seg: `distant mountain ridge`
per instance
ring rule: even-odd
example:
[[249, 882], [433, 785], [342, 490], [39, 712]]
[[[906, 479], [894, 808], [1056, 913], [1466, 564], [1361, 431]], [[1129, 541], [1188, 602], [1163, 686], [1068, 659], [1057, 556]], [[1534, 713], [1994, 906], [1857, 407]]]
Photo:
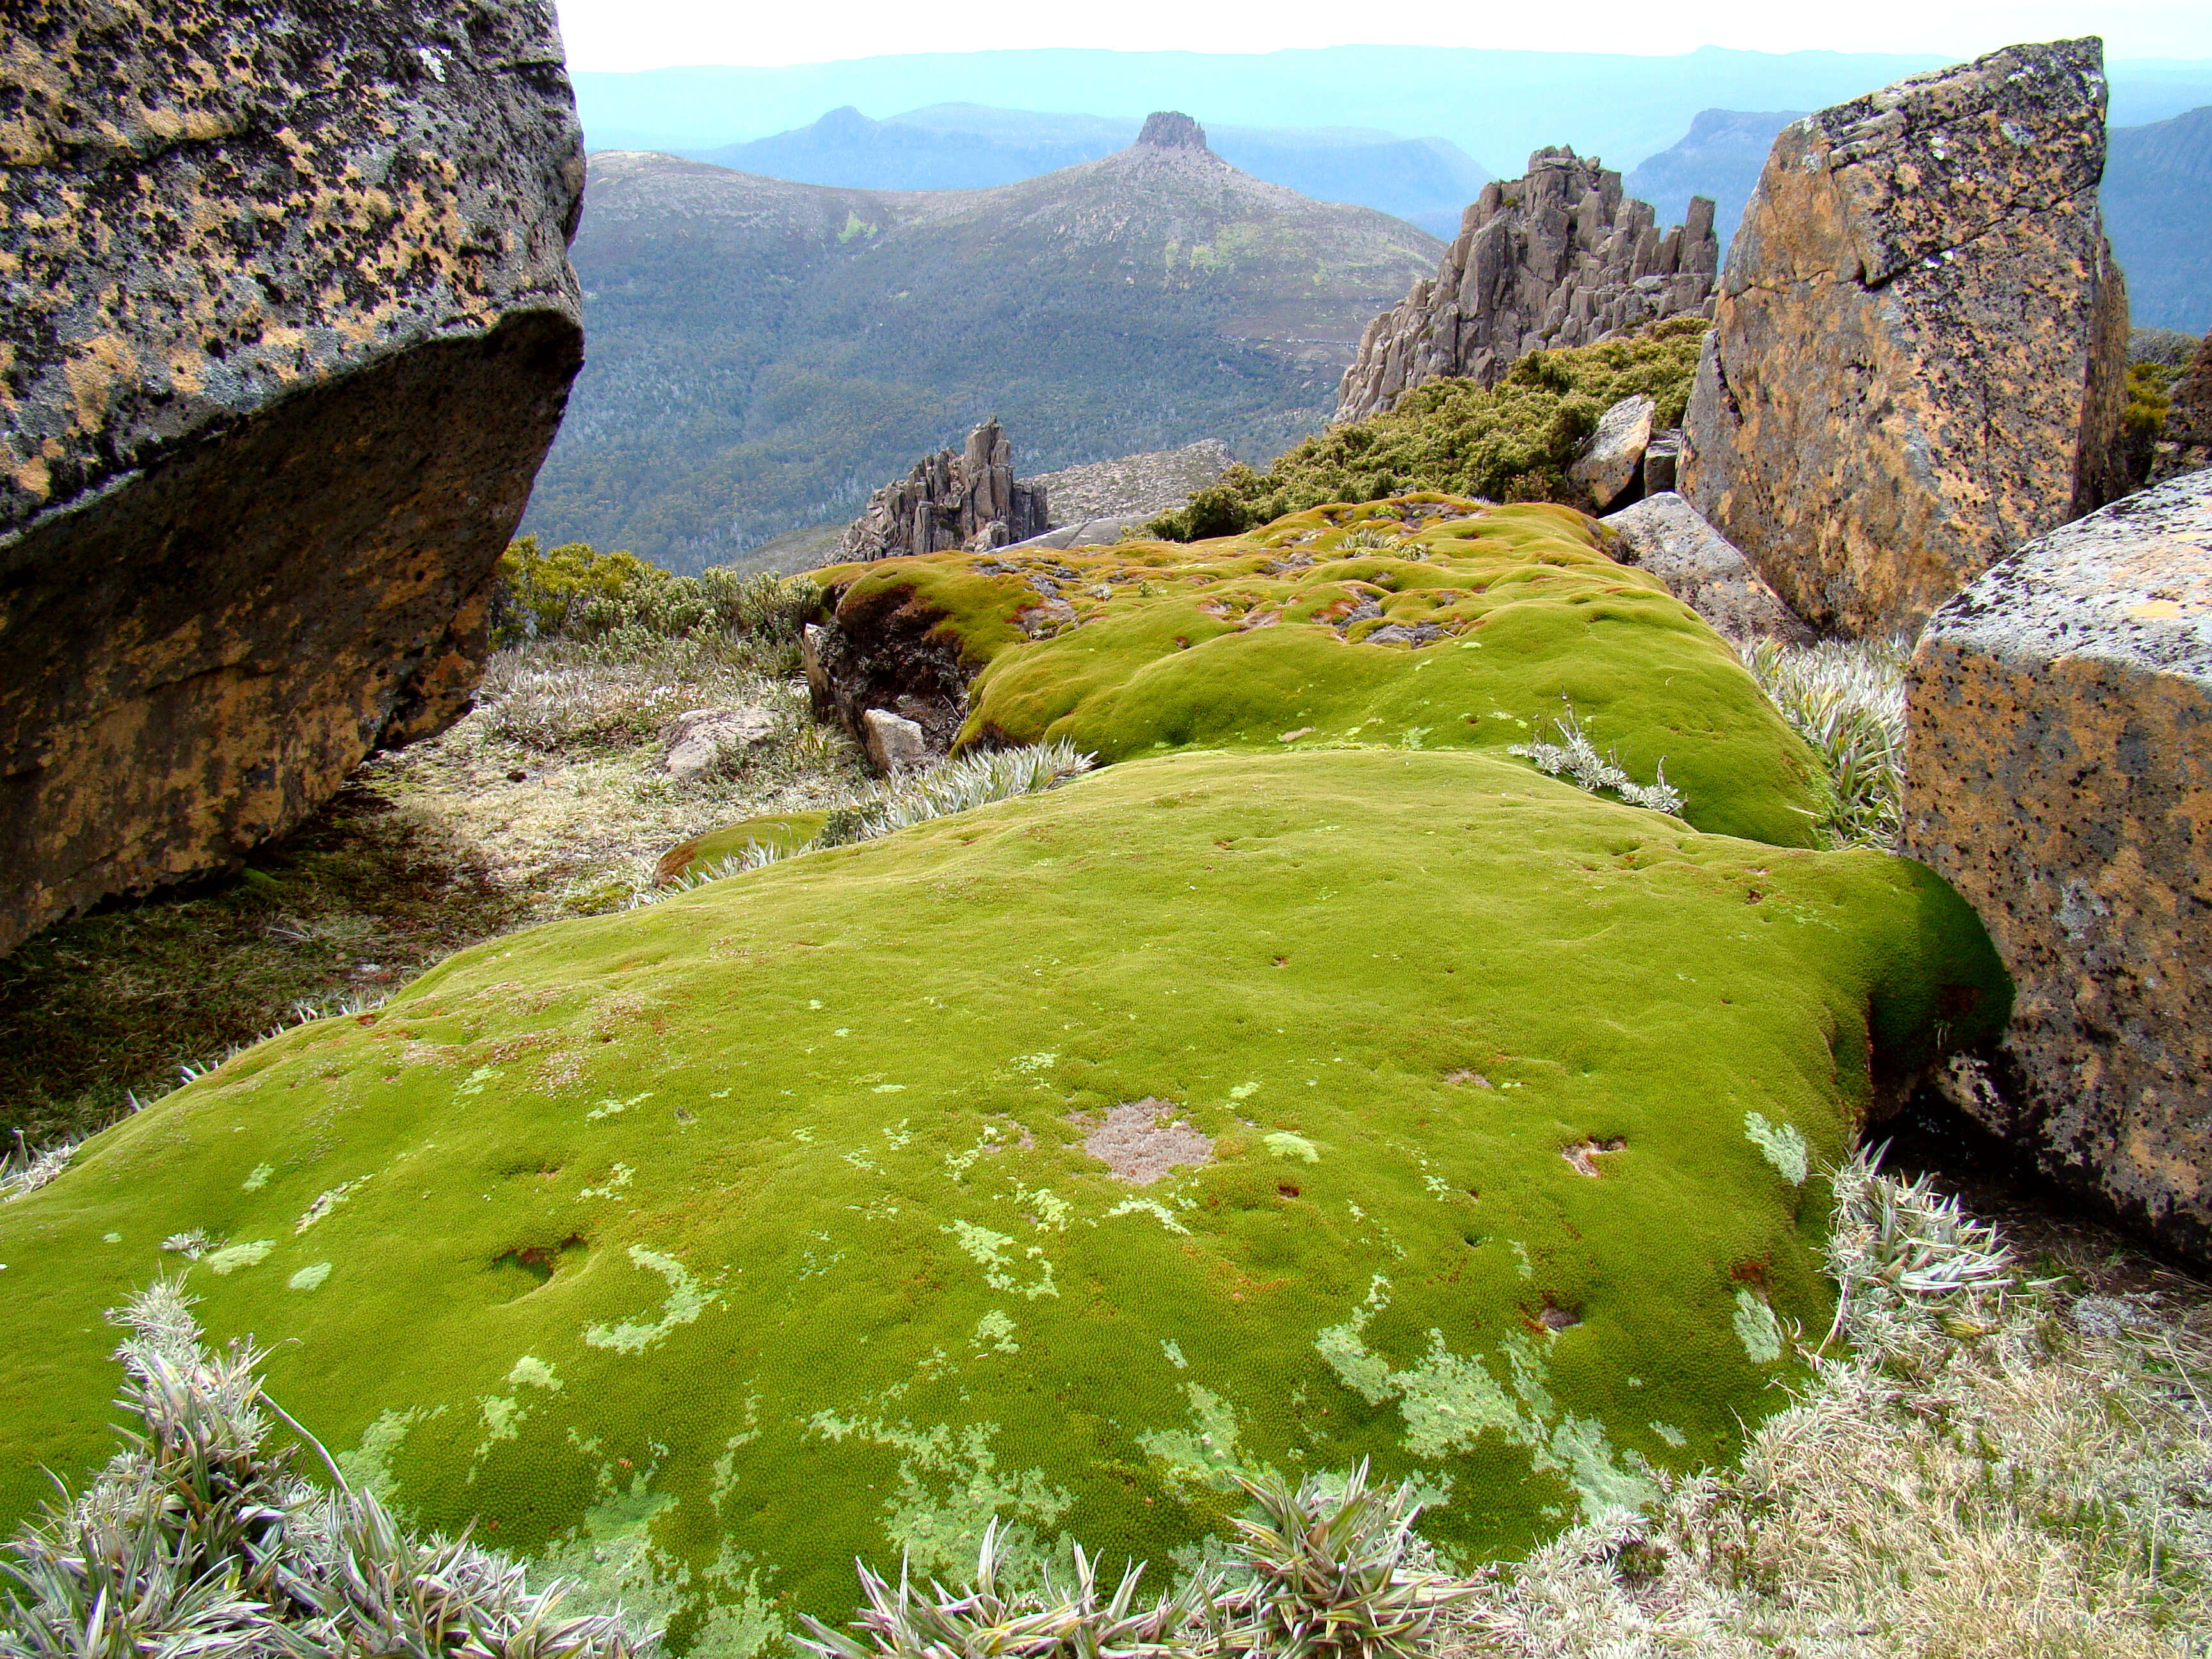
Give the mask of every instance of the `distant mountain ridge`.
[[2132, 320], [2138, 325], [2172, 328], [2199, 335], [2212, 330], [2212, 105], [2160, 122], [2112, 130], [2102, 192], [2107, 230], [2129, 284]]
[[697, 569], [790, 529], [853, 517], [872, 489], [994, 414], [1012, 438], [1020, 475], [1218, 437], [1248, 459], [1271, 456], [1321, 423], [1366, 322], [1437, 262], [1443, 245], [1412, 225], [1367, 208], [1318, 203], [1238, 171], [1206, 149], [1199, 143], [1142, 143], [1097, 161], [991, 190], [902, 193], [794, 184], [661, 155], [614, 151], [592, 156], [583, 223], [571, 254], [583, 285], [590, 356], [523, 524], [544, 539], [624, 547], [672, 568]]
[[[898, 55], [773, 68], [691, 67], [630, 73], [572, 72], [589, 146], [687, 152], [748, 141], [813, 122], [824, 111], [848, 104], [881, 117], [914, 106], [918, 88], [945, 102], [1085, 111], [1126, 121], [1162, 106], [1188, 109], [1215, 130], [1311, 122], [1443, 137], [1493, 172], [1546, 145], [1567, 143], [1627, 169], [1677, 141], [1700, 110], [1815, 110], [1950, 60], [1941, 55], [1803, 52], [1774, 54], [1707, 47], [1663, 58], [1598, 52], [1344, 46], [1247, 54], [1067, 49], [1001, 50]], [[2115, 125], [2154, 123], [2212, 101], [2212, 61], [2113, 59], [2107, 64]]]
[[[848, 104], [807, 125], [743, 143], [684, 153], [694, 158], [795, 182], [880, 190], [986, 189], [1102, 157], [1133, 142], [1140, 127], [1135, 119], [1011, 110], [970, 104], [930, 106], [875, 122]], [[1364, 205], [1406, 219], [1441, 237], [1455, 234], [1462, 210], [1491, 175], [1447, 139], [1407, 138], [1372, 128], [1210, 128], [1212, 151], [1243, 171], [1315, 199]]]
[[1685, 137], [1672, 146], [1649, 157], [1625, 175], [1625, 187], [1630, 194], [1651, 203], [1662, 223], [1678, 220], [1686, 213], [1691, 197], [1702, 195], [1716, 202], [1715, 230], [1724, 250], [1757, 184], [1776, 135], [1807, 112], [1742, 112], [1709, 108], [1698, 113]]

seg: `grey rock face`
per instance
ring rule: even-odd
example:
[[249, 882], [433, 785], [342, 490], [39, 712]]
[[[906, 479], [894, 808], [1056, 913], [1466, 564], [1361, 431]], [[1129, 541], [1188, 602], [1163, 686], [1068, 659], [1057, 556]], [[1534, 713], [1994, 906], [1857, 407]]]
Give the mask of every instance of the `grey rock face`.
[[1154, 112], [1149, 115], [1136, 141], [1139, 145], [1161, 149], [1184, 149], [1205, 150], [1210, 149], [1203, 127], [1193, 118], [1179, 112]]
[[2212, 335], [2209, 333], [2197, 351], [2186, 375], [2174, 390], [2167, 417], [2154, 449], [2149, 478], [2154, 483], [2212, 465]]
[[0, 948], [94, 900], [223, 868], [313, 811], [370, 750], [433, 732], [465, 709], [484, 652], [490, 582], [581, 362], [579, 294], [566, 257], [584, 182], [581, 144], [550, 3], [427, 0], [402, 8], [279, 0], [243, 8], [208, 0], [55, 0], [9, 10], [0, 75], [6, 165], [0, 167]]
[[1620, 174], [1564, 147], [1535, 151], [1523, 179], [1486, 184], [1434, 276], [1415, 283], [1402, 303], [1370, 323], [1340, 386], [1335, 420], [1354, 420], [1392, 408], [1403, 391], [1436, 376], [1464, 376], [1490, 386], [1520, 356], [1536, 349], [1588, 344], [1661, 319], [1706, 307], [1718, 262], [1711, 200], [1693, 198], [1685, 223], [1662, 233], [1649, 204], [1623, 197]]
[[1157, 514], [1143, 513], [1086, 519], [1015, 544], [1010, 550], [1052, 550], [1111, 545], [1120, 541], [1126, 532], [1139, 530]]
[[2212, 471], [2148, 489], [2039, 539], [1993, 568], [1933, 615], [1909, 666], [1905, 849], [1945, 877], [1980, 913], [2017, 986], [1999, 1070], [2001, 1090], [1976, 1113], [2161, 1243], [2212, 1261]]
[[1678, 494], [1669, 491], [1652, 495], [1599, 521], [1608, 533], [1607, 550], [1619, 562], [1641, 568], [1656, 576], [1724, 637], [1736, 643], [1769, 637], [1792, 644], [1809, 642], [1813, 634], [1762, 579], [1742, 553], [1726, 540]]
[[2097, 40], [2014, 46], [1822, 111], [1783, 131], [1730, 249], [1685, 428], [1682, 490], [1809, 622], [1850, 635], [1912, 632], [1937, 605], [2021, 544], [2120, 494], [2127, 301], [2100, 226], [2097, 189], [2104, 159], [2106, 89]]
[[1219, 440], [1205, 440], [1177, 449], [1133, 454], [1038, 475], [1030, 483], [1046, 491], [1053, 518], [1061, 526], [1072, 526], [1086, 520], [1119, 517], [1147, 518], [1182, 507], [1194, 491], [1214, 481], [1234, 463], [1234, 453]]
[[1607, 513], [1632, 492], [1652, 437], [1656, 404], [1650, 397], [1633, 396], [1620, 400], [1605, 411], [1595, 433], [1586, 441], [1567, 470], [1567, 481], [1585, 495], [1596, 512]]
[[1036, 484], [1018, 483], [1013, 477], [1011, 445], [994, 420], [975, 428], [961, 451], [943, 450], [918, 462], [907, 478], [876, 490], [864, 513], [845, 534], [845, 560], [867, 561], [959, 548], [979, 550], [1002, 547], [1041, 533], [1048, 527], [1047, 492]]

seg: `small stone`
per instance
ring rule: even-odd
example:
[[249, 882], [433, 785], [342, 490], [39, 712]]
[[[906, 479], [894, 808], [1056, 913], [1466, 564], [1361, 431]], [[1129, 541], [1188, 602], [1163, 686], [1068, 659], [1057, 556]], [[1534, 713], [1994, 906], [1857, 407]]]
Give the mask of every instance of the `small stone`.
[[885, 775], [919, 770], [928, 763], [928, 751], [923, 727], [915, 721], [881, 708], [871, 708], [863, 713], [861, 736], [869, 760]]
[[678, 716], [663, 735], [662, 769], [671, 777], [681, 782], [696, 781], [726, 750], [742, 746], [757, 746], [768, 741], [775, 732], [775, 718], [769, 709], [749, 706], [736, 708], [707, 708], [690, 710]]

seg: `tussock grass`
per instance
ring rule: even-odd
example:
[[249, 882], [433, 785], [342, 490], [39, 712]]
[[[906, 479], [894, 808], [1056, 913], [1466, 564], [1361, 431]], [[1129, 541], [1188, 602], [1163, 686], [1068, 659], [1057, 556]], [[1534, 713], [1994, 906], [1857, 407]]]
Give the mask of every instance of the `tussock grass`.
[[118, 1406], [134, 1422], [119, 1452], [82, 1492], [54, 1503], [9, 1545], [0, 1651], [8, 1659], [87, 1659], [156, 1655], [173, 1659], [275, 1659], [279, 1656], [442, 1655], [453, 1659], [627, 1659], [653, 1645], [613, 1612], [564, 1616], [559, 1583], [532, 1590], [519, 1565], [465, 1540], [410, 1539], [371, 1493], [352, 1489], [332, 1462], [326, 1491], [301, 1476], [293, 1449], [270, 1444], [276, 1421], [291, 1422], [260, 1390], [258, 1352], [239, 1342], [220, 1354], [207, 1349], [180, 1285], [162, 1281], [141, 1294], [118, 1317], [132, 1333], [118, 1351], [125, 1375]]
[[1759, 639], [1741, 652], [1746, 665], [1790, 724], [1806, 739], [1823, 763], [1831, 793], [1817, 827], [1828, 847], [1893, 849], [1901, 832], [1905, 713], [1903, 677], [1910, 650], [1903, 642], [1824, 641], [1801, 647]]
[[805, 842], [750, 842], [740, 853], [697, 866], [633, 897], [629, 908], [648, 905], [667, 896], [811, 850], [874, 839], [921, 823], [1025, 794], [1046, 791], [1093, 769], [1096, 759], [1062, 739], [1045, 744], [972, 752], [872, 787], [830, 812], [820, 835]]
[[1439, 1648], [1442, 1659], [1644, 1659], [1644, 1656], [1941, 1656], [1944, 1659], [2121, 1659], [2203, 1653], [2212, 1643], [2212, 1352], [2202, 1312], [2177, 1317], [2142, 1298], [2066, 1297], [2057, 1283], [2023, 1281], [2001, 1240], [1919, 1182], [1898, 1182], [1862, 1158], [1838, 1173], [1828, 1267], [1844, 1289], [1837, 1351], [1820, 1360], [1790, 1405], [1753, 1431], [1736, 1468], [1675, 1483], [1652, 1514], [1605, 1517], [1568, 1532], [1520, 1564], [1492, 1570]]

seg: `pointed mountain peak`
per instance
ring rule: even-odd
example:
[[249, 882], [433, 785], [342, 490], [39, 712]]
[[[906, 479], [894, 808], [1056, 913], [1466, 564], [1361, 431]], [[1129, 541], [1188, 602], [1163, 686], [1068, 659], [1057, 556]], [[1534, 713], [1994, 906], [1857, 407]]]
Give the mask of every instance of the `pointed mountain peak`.
[[1138, 146], [1165, 149], [1190, 149], [1211, 153], [1203, 127], [1193, 118], [1179, 112], [1164, 111], [1150, 113], [1136, 142]]

